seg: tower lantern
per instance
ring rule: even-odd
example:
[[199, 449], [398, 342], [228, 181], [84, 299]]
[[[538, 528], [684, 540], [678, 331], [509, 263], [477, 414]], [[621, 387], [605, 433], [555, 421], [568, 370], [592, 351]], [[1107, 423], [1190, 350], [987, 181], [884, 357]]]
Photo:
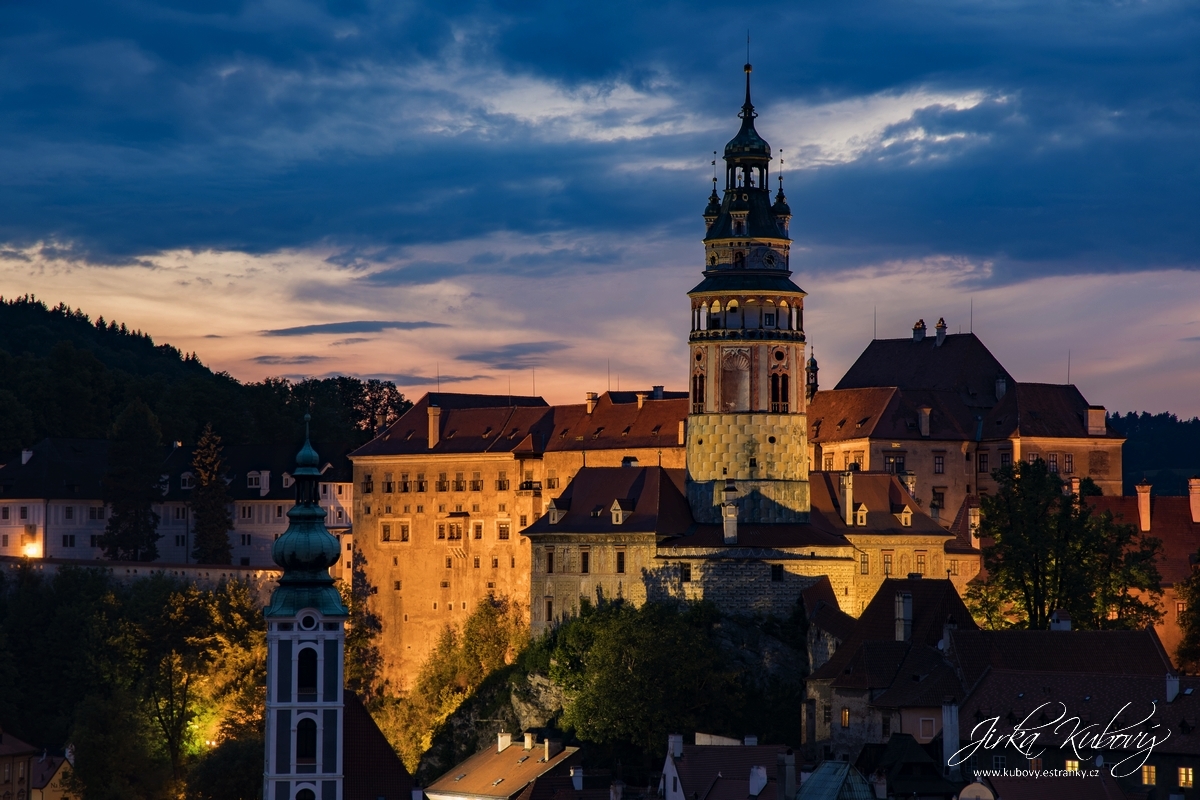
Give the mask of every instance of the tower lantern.
[[343, 700], [344, 624], [349, 614], [327, 569], [339, 560], [339, 543], [324, 525], [325, 511], [318, 503], [319, 457], [312, 447], [306, 430], [305, 444], [297, 456], [297, 468], [294, 474], [297, 497], [295, 506], [288, 512], [289, 527], [274, 543], [272, 556], [283, 572], [265, 614], [268, 631], [264, 800], [343, 800]]
[[726, 494], [736, 497], [738, 519], [746, 523], [807, 522], [809, 513], [803, 313], [804, 292], [790, 280], [789, 262], [791, 213], [780, 181], [773, 203], [768, 180], [773, 151], [754, 126], [757, 115], [751, 97], [751, 64], [745, 64], [745, 99], [740, 112], [741, 128], [724, 148], [725, 188], [718, 198], [715, 182], [704, 216], [706, 225], [704, 280], [689, 292], [692, 312], [690, 343], [691, 404], [687, 430], [688, 495], [695, 519], [707, 523], [729, 523]]

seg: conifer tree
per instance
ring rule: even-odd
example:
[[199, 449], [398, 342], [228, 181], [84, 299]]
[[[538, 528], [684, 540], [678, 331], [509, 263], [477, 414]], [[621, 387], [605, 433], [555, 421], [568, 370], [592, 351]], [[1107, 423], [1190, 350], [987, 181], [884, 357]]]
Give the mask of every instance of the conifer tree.
[[202, 564], [228, 564], [232, 562], [231, 544], [228, 533], [233, 527], [227, 510], [230, 501], [224, 475], [221, 440], [208, 423], [205, 427], [193, 456], [192, 471], [195, 478], [195, 487], [192, 491], [191, 507], [194, 524], [194, 546], [192, 555], [196, 562]]
[[108, 468], [102, 483], [105, 502], [111, 509], [111, 515], [100, 543], [109, 559], [153, 561], [158, 557], [157, 547], [159, 515], [153, 511], [153, 504], [162, 499], [160, 433], [158, 420], [149, 407], [136, 397], [121, 413], [114, 424], [110, 437]]

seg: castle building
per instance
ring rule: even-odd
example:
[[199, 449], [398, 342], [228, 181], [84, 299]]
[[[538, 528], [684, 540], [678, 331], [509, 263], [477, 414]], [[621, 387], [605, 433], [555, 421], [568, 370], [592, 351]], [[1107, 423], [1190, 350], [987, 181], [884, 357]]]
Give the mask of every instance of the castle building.
[[289, 527], [273, 544], [272, 556], [284, 572], [265, 612], [267, 624], [267, 670], [264, 796], [265, 800], [344, 800], [343, 693], [344, 627], [348, 612], [328, 571], [340, 558], [340, 544], [324, 525], [326, 512], [319, 503], [320, 459], [306, 437], [293, 473], [296, 503], [288, 512]]

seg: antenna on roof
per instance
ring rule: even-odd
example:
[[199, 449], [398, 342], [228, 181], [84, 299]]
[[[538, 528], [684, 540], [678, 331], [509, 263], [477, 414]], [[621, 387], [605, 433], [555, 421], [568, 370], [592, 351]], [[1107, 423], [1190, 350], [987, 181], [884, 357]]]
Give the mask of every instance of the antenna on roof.
[[873, 307], [873, 340], [877, 339], [877, 305]]
[[435, 366], [437, 385], [437, 391], [440, 395], [440, 362], [435, 362]]
[[1070, 385], [1070, 378], [1071, 356], [1071, 351], [1069, 348], [1068, 352], [1067, 373], [1067, 382], [1066, 380], [1067, 385]]
[[611, 392], [611, 359], [607, 359], [607, 390]]
[[536, 368], [531, 368], [532, 378], [532, 396], [536, 396]]
[[973, 295], [970, 299], [970, 308], [969, 327], [969, 331], [973, 334]]

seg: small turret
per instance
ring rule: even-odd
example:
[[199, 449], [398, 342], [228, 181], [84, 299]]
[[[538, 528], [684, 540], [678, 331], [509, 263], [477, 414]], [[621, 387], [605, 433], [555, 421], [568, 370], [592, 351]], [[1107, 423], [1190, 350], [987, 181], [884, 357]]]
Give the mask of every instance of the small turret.
[[806, 398], [811, 403], [818, 390], [818, 365], [814, 351], [807, 361], [806, 368]]
[[720, 215], [721, 205], [721, 200], [716, 189], [717, 180], [714, 177], [712, 191], [710, 195], [708, 204], [703, 214], [706, 225], [706, 230], [710, 229]]

